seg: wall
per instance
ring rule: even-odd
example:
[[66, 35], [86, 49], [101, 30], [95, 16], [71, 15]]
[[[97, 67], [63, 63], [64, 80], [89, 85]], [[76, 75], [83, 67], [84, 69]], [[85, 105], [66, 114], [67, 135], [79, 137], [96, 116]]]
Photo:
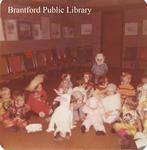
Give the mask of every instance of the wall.
[[[144, 35], [142, 34], [143, 20], [147, 20], [147, 8], [145, 7], [141, 7], [143, 8], [138, 8], [129, 10], [125, 10], [124, 13], [124, 23], [126, 23], [133, 22], [138, 24], [138, 34], [136, 35], [131, 36], [129, 35], [125, 36], [124, 34], [123, 55], [124, 58], [127, 55], [128, 51], [132, 51], [133, 57], [131, 61], [133, 62], [130, 62], [127, 60], [128, 62], [128, 64], [126, 64], [130, 68], [138, 68], [136, 67], [143, 68], [147, 68], [147, 35]], [[134, 55], [133, 53], [134, 50]], [[130, 63], [130, 66], [129, 64]]]
[[[101, 35], [100, 33], [101, 29], [101, 16], [100, 12], [93, 12], [93, 14], [88, 16], [86, 15], [73, 15], [65, 14], [59, 15], [54, 14], [50, 15], [45, 15], [50, 18], [50, 22], [59, 23], [61, 24], [61, 28], [66, 25], [66, 26], [70, 26], [74, 27], [75, 31], [75, 38], [70, 39], [72, 38], [67, 39], [62, 37], [61, 39], [53, 40], [54, 39], [48, 40], [28, 40], [10, 41], [0, 42], [0, 54], [3, 54], [19, 52], [23, 52], [27, 50], [39, 50], [56, 49], [54, 48], [60, 49], [64, 49], [67, 47], [71, 48], [74, 50], [82, 46], [87, 46], [94, 47], [92, 48], [96, 51], [100, 51]], [[23, 21], [28, 21], [32, 23], [38, 23], [43, 15], [29, 15], [25, 16], [24, 14], [10, 15], [7, 12], [7, 6], [10, 4], [3, 4], [2, 7], [2, 16], [4, 20], [7, 19], [11, 19], [11, 18]], [[80, 35], [80, 27], [81, 23], [92, 23], [93, 25], [93, 32], [91, 35], [85, 36]], [[11, 4], [12, 6], [15, 4]], [[96, 53], [95, 51], [94, 54]]]

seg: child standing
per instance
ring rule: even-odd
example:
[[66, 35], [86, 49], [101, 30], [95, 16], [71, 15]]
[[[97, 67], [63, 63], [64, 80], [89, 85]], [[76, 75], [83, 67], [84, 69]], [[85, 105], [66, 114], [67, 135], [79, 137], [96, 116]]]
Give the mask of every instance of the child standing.
[[107, 71], [108, 71], [108, 67], [106, 63], [105, 62], [105, 58], [103, 54], [102, 53], [98, 53], [95, 58], [95, 63], [93, 65], [91, 70], [94, 75], [95, 80], [95, 84], [97, 84], [99, 80], [100, 77], [106, 75]]

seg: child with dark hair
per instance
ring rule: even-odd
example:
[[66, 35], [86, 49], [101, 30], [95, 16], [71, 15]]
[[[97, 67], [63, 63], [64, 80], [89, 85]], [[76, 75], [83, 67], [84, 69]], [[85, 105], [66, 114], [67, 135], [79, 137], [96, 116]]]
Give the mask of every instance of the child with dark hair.
[[95, 84], [97, 84], [99, 80], [99, 79], [101, 76], [105, 76], [106, 75], [108, 71], [108, 67], [106, 63], [105, 62], [105, 57], [102, 53], [98, 53], [95, 58], [95, 62], [92, 67], [91, 71], [94, 75]]

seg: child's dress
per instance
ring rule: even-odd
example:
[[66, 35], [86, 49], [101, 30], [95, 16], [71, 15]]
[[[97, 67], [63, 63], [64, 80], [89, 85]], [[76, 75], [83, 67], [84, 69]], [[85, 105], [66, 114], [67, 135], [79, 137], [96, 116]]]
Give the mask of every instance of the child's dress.
[[52, 116], [51, 117], [47, 131], [47, 132], [51, 132], [54, 131], [54, 135], [55, 137], [57, 133], [60, 132], [61, 136], [64, 137], [66, 136], [66, 133], [69, 133], [71, 137], [71, 130], [73, 123], [73, 112], [71, 108], [70, 107], [70, 95], [66, 94], [61, 96], [60, 96], [57, 98], [60, 102], [60, 106], [56, 108]]
[[101, 131], [105, 132], [105, 128], [103, 124], [103, 120], [100, 110], [98, 106], [99, 106], [99, 101], [94, 97], [92, 97], [88, 99], [84, 107], [83, 106], [83, 111], [86, 115], [86, 117], [82, 124], [83, 125], [86, 127], [86, 131], [87, 133], [92, 125], [96, 131]]

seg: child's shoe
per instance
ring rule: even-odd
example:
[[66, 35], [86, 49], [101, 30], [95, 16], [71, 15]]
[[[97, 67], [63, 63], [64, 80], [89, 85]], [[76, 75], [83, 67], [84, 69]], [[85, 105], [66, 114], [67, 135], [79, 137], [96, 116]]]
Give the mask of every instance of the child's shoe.
[[98, 136], [103, 135], [105, 135], [105, 132], [101, 131], [96, 131], [96, 135]]
[[84, 133], [86, 132], [86, 128], [83, 124], [81, 127], [81, 132]]

